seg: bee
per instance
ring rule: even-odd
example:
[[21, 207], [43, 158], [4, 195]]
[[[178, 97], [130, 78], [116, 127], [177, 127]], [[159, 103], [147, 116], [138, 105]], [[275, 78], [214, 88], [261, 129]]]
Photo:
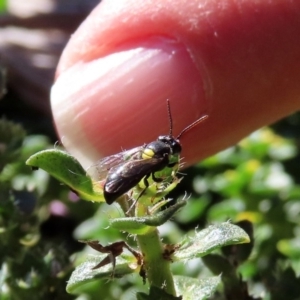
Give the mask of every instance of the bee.
[[87, 173], [99, 180], [105, 178], [103, 193], [106, 203], [110, 205], [114, 202], [121, 196], [129, 191], [134, 187], [142, 180], [143, 180], [145, 187], [142, 192], [138, 195], [136, 201], [141, 197], [149, 186], [148, 180], [150, 176], [154, 182], [162, 182], [163, 178], [156, 177], [156, 173], [166, 168], [172, 168], [179, 163], [179, 159], [182, 148], [180, 143], [180, 139], [183, 135], [201, 122], [208, 118], [208, 116], [204, 115], [186, 127], [175, 137], [173, 135], [173, 125], [169, 99], [167, 101], [167, 106], [170, 130], [168, 135], [163, 135], [158, 137], [157, 140], [141, 146], [106, 157], [102, 159], [92, 166], [92, 170], [94, 167], [96, 172], [93, 176], [88, 168]]

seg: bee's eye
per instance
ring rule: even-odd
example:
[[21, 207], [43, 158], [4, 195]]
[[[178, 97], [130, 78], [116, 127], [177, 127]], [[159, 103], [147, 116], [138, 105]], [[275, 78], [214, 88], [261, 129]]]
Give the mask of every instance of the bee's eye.
[[174, 139], [172, 144], [171, 146], [173, 154], [177, 154], [181, 153], [182, 149], [181, 145], [178, 140], [176, 140]]
[[158, 141], [163, 143], [167, 145], [170, 149], [173, 155], [174, 154], [179, 154], [182, 150], [181, 144], [180, 144], [179, 140], [174, 138], [175, 137], [169, 136], [159, 136], [158, 139]]

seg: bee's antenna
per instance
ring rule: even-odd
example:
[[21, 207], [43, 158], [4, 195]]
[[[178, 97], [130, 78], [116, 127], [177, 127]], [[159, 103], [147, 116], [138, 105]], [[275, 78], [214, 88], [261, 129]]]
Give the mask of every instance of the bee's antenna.
[[184, 128], [176, 138], [176, 139], [180, 139], [180, 137], [188, 131], [192, 129], [194, 127], [203, 121], [208, 118], [208, 115], [204, 115], [188, 126]]
[[167, 99], [167, 107], [169, 120], [170, 128], [169, 135], [171, 138], [173, 130], [173, 125], [171, 112], [170, 103], [169, 99]]

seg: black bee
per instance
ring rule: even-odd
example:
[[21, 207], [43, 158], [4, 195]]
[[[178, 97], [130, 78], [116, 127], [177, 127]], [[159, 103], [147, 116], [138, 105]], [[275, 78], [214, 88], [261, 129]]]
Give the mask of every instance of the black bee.
[[162, 170], [167, 167], [172, 168], [179, 162], [179, 158], [182, 148], [179, 140], [183, 135], [208, 117], [207, 115], [204, 115], [188, 126], [184, 128], [176, 138], [172, 135], [173, 126], [169, 100], [167, 100], [167, 104], [170, 127], [169, 135], [159, 136], [157, 140], [145, 145], [136, 148], [103, 158], [93, 166], [96, 170], [96, 174], [91, 175], [99, 180], [99, 178], [105, 178], [104, 189], [104, 197], [107, 204], [111, 204], [139, 183], [143, 179], [145, 186], [145, 188], [138, 197], [139, 199], [147, 188], [149, 186], [148, 179], [151, 176], [154, 182], [160, 182], [164, 179], [155, 177], [155, 173]]

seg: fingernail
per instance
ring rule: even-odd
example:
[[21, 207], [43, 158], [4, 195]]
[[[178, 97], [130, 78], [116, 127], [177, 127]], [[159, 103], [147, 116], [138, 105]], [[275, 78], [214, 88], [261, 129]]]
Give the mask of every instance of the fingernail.
[[[88, 62], [79, 62], [59, 76], [52, 89], [51, 96], [52, 109], [58, 132], [62, 136], [65, 147], [72, 152], [75, 145], [80, 154], [86, 156], [99, 156], [99, 148], [103, 149], [103, 153], [113, 151], [114, 144], [111, 133], [107, 128], [113, 122], [115, 131], [128, 129], [129, 134], [132, 121], [132, 113], [137, 111], [147, 119], [147, 110], [150, 105], [156, 105], [160, 102], [165, 106], [166, 99], [172, 99], [172, 111], [180, 111], [182, 107], [182, 99], [185, 99], [187, 107], [192, 106], [191, 110], [186, 112], [190, 117], [191, 121], [195, 120], [199, 115], [207, 110], [201, 73], [196, 66], [185, 45], [176, 41], [162, 37], [153, 37], [146, 41], [135, 44], [128, 44], [108, 55]], [[125, 136], [123, 141], [119, 141], [120, 147], [127, 145], [129, 136]], [[181, 121], [179, 116], [176, 121], [181, 129], [186, 125], [185, 121]], [[128, 117], [120, 123], [120, 117], [125, 115], [124, 109], [128, 111]], [[162, 117], [162, 124], [165, 123], [165, 117]], [[158, 124], [161, 116], [157, 116]], [[95, 122], [97, 115], [99, 122]], [[119, 120], [118, 124], [113, 120]]]

